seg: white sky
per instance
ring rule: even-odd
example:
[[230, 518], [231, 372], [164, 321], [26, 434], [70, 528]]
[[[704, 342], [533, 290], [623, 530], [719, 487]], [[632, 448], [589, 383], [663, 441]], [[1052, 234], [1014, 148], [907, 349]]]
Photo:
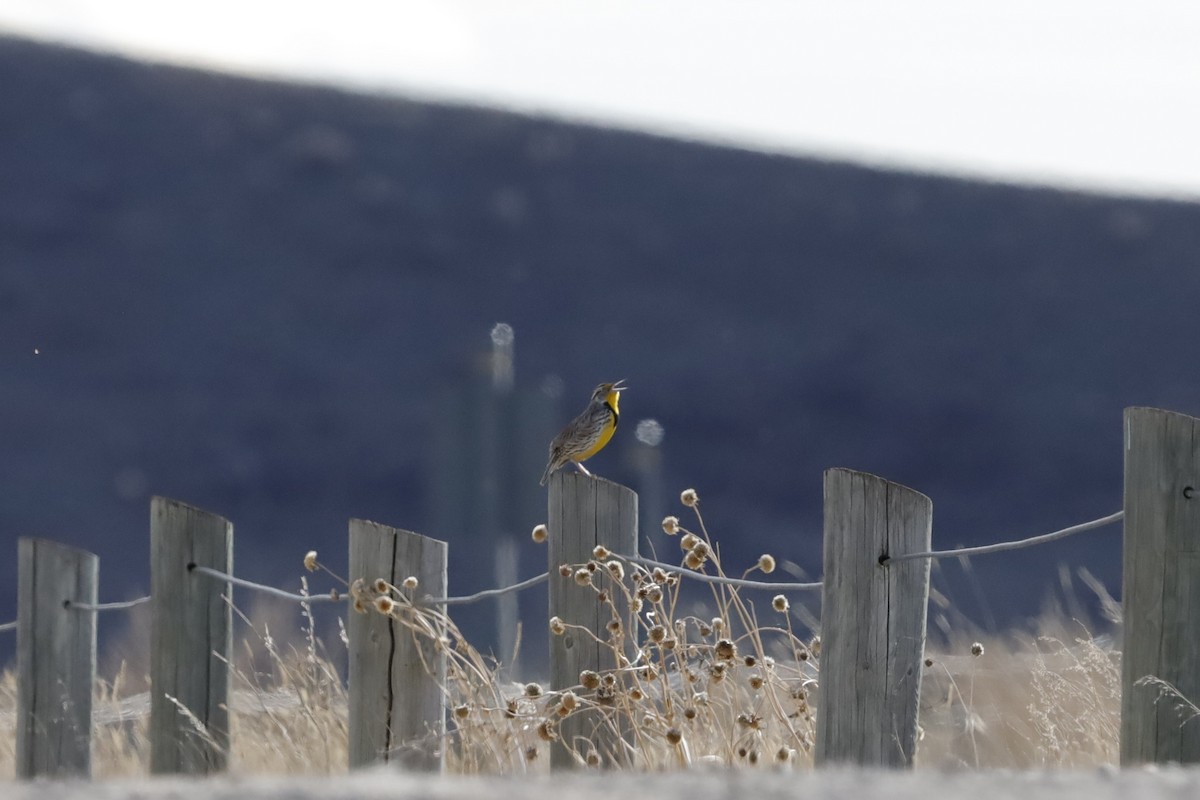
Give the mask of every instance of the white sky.
[[1028, 181], [1200, 199], [1200, 3], [1193, 0], [862, 0], [589, 0], [325, 0], [206, 0], [202, 3], [155, 0], [1, 0], [0, 29], [181, 63], [438, 98], [443, 97], [774, 150]]

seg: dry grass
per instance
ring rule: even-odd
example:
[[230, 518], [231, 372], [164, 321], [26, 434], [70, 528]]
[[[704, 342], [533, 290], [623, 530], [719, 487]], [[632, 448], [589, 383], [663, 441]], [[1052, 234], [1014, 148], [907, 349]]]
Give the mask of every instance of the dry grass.
[[[819, 639], [806, 632], [812, 619], [780, 599], [759, 609], [734, 587], [714, 586], [707, 594], [686, 596], [679, 572], [642, 568], [600, 551], [588, 563], [563, 566], [577, 586], [610, 611], [610, 626], [601, 639], [611, 658], [605, 669], [580, 675], [578, 684], [554, 692], [535, 683], [516, 685], [500, 680], [495, 663], [474, 649], [447, 615], [411, 603], [416, 587], [359, 584], [351, 589], [364, 613], [387, 613], [419, 637], [430, 637], [447, 657], [447, 768], [458, 773], [507, 774], [546, 771], [551, 747], [567, 746], [581, 762], [615, 761], [642, 770], [673, 770], [704, 762], [743, 768], [811, 767], [820, 662]], [[1107, 636], [1095, 636], [1060, 609], [1049, 611], [1034, 632], [983, 638], [962, 623], [957, 631], [946, 623], [948, 602], [935, 592], [932, 619], [950, 645], [930, 650], [923, 681], [918, 767], [1089, 767], [1117, 762], [1121, 663]], [[290, 643], [280, 643], [271, 633], [272, 624], [239, 615], [248, 630], [233, 666], [231, 770], [242, 773], [310, 774], [344, 772], [347, 758], [346, 691], [338, 665], [344, 663], [344, 632], [326, 651], [310, 614]], [[96, 688], [93, 764], [97, 777], [146, 774], [148, 759], [147, 724], [148, 696], [123, 667]], [[681, 542], [682, 563], [724, 576], [719, 545], [710, 536], [694, 502], [695, 532], [669, 517], [663, 527]], [[14, 775], [16, 681], [12, 670], [0, 675], [0, 779]], [[630, 749], [618, 752], [596, 751], [589, 742], [561, 742], [562, 721], [573, 718], [625, 733]], [[774, 560], [766, 556], [739, 576], [774, 569]], [[551, 633], [562, 634], [571, 626], [551, 620]]]

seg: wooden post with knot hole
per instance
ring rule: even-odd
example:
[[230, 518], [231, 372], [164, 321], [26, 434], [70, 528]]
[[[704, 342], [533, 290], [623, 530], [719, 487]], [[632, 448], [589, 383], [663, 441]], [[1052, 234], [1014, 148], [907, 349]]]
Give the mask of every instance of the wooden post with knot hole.
[[18, 604], [17, 647], [18, 674], [16, 772], [18, 778], [90, 778], [91, 771], [92, 696], [96, 670], [96, 612], [77, 608], [77, 604], [96, 605], [99, 557], [89, 552], [43, 539], [21, 538], [18, 544]]
[[887, 557], [930, 550], [932, 505], [929, 498], [911, 489], [866, 473], [830, 468], [824, 477], [824, 566], [819, 689], [815, 763], [883, 767], [911, 767], [915, 756], [918, 708], [924, 651], [930, 563], [926, 558], [887, 563]]
[[1124, 415], [1124, 515], [1122, 684], [1120, 762], [1124, 767], [1150, 762], [1200, 763], [1200, 723], [1195, 718], [1195, 704], [1200, 698], [1200, 419], [1156, 408], [1127, 408]]

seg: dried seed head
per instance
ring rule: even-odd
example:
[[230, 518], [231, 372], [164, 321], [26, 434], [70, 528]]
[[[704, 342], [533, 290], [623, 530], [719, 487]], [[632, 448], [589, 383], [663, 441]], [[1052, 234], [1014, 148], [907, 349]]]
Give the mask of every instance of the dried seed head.
[[752, 765], [757, 763], [759, 758], [758, 751], [756, 750], [751, 750], [748, 755], [748, 760]]
[[652, 681], [657, 679], [659, 674], [657, 669], [652, 665], [647, 665], [642, 667], [639, 673], [641, 678], [648, 681]]
[[592, 767], [594, 768], [600, 766], [601, 760], [597, 751], [593, 750], [588, 752], [585, 760], [588, 767]]
[[454, 716], [458, 719], [466, 719], [470, 713], [470, 709], [468, 705], [464, 704], [460, 704], [453, 709]]
[[531, 536], [533, 542], [538, 543], [544, 543], [548, 537], [548, 527], [544, 524], [539, 524], [532, 529]]
[[683, 714], [686, 720], [694, 720], [697, 715], [697, 712], [695, 708], [691, 706], [689, 706], [684, 709]]
[[971, 654], [976, 657], [982, 656], [984, 653], [984, 646], [979, 642], [974, 642], [971, 646]]
[[363, 614], [367, 613], [367, 607], [363, 602], [361, 598], [355, 597], [353, 605], [354, 610], [358, 613]]
[[685, 490], [681, 493], [681, 502], [688, 507], [695, 507], [698, 503], [698, 494], [694, 489], [690, 488]]
[[318, 568], [317, 551], [311, 550], [306, 553], [303, 560], [304, 567], [310, 572], [314, 572]]
[[600, 560], [604, 560], [609, 558], [611, 554], [609, 550], [604, 545], [597, 545], [593, 550], [593, 558]]
[[745, 758], [748, 753], [748, 749], [743, 746], [737, 749], [737, 756], [740, 758]]
[[725, 678], [726, 667], [724, 663], [718, 663], [710, 666], [710, 678], [713, 683], [719, 683]]
[[554, 741], [557, 737], [557, 733], [556, 726], [549, 720], [545, 720], [537, 727], [537, 733], [540, 739], [547, 742]]
[[529, 746], [524, 752], [525, 759], [528, 761], [536, 760], [538, 756], [538, 750], [536, 746]]
[[755, 729], [760, 729], [762, 718], [755, 714], [743, 712], [737, 716], [737, 722], [744, 727]]
[[525, 685], [524, 690], [525, 696], [535, 698], [541, 696], [543, 691], [541, 686], [535, 682], [532, 682]]
[[692, 533], [686, 533], [681, 539], [679, 543], [682, 550], [689, 551], [693, 549], [698, 542], [702, 541], [699, 537]]
[[780, 763], [786, 763], [790, 761], [794, 751], [785, 746], [781, 746], [775, 754], [775, 760]]
[[789, 602], [786, 596], [781, 594], [775, 596], [772, 601], [772, 606], [777, 612], [786, 613], [789, 609]]
[[506, 704], [505, 715], [508, 719], [516, 718], [518, 714], [518, 702], [514, 699], [509, 699]]
[[661, 643], [666, 637], [666, 629], [661, 625], [654, 625], [649, 629], [648, 634], [650, 641], [657, 643]]
[[771, 554], [761, 554], [758, 560], [757, 566], [760, 571], [767, 574], [772, 573], [776, 567], [776, 560]]
[[614, 636], [620, 634], [622, 627], [621, 620], [613, 618], [605, 625], [609, 633]]
[[591, 582], [591, 572], [585, 568], [580, 568], [574, 572], [574, 579], [577, 584], [581, 586], [588, 586]]
[[758, 674], [750, 676], [748, 682], [752, 690], [757, 691], [761, 689], [764, 683], [762, 676]]
[[643, 607], [643, 603], [641, 597], [633, 597], [630, 602], [630, 607], [634, 614], [640, 613]]
[[714, 652], [719, 659], [727, 660], [731, 660], [736, 657], [736, 646], [730, 639], [721, 639], [716, 643]]
[[677, 535], [680, 529], [678, 517], [672, 516], [666, 516], [662, 522], [662, 528], [667, 535]]
[[377, 611], [386, 615], [391, 613], [395, 606], [395, 603], [392, 598], [386, 595], [381, 595], [374, 600], [374, 605]]
[[601, 681], [599, 674], [591, 670], [583, 670], [580, 674], [580, 683], [585, 689], [594, 690], [600, 685]]
[[418, 578], [415, 576], [407, 576], [402, 583], [403, 588], [410, 591], [415, 590], [419, 584]]
[[753, 654], [747, 655], [743, 658], [743, 662], [746, 667], [754, 667], [757, 663], [757, 659]]
[[596, 560], [592, 559], [585, 564], [585, 568], [590, 572], [595, 572], [600, 568], [600, 564]]
[[602, 604], [608, 602], [608, 595], [607, 591], [602, 590], [598, 590], [596, 593], [597, 601]]
[[551, 633], [557, 636], [563, 635], [566, 631], [566, 624], [557, 616], [553, 616], [549, 621], [549, 626]]
[[644, 694], [641, 689], [635, 686], [628, 691], [628, 695], [630, 699], [636, 702], [641, 700], [644, 698]]
[[698, 623], [698, 630], [700, 637], [706, 637], [712, 634], [713, 630], [712, 627], [707, 624], [703, 623]]
[[564, 564], [559, 566], [559, 573], [561, 577], [570, 577], [573, 573], [573, 568], [569, 565]]
[[689, 551], [686, 556], [684, 562], [689, 569], [698, 570], [705, 564], [705, 559], [697, 555], [695, 551]]
[[808, 648], [812, 655], [819, 656], [821, 651], [821, 640], [820, 636], [814, 636], [810, 641]]
[[705, 540], [698, 540], [691, 549], [694, 554], [703, 559], [708, 558], [711, 554], [711, 547]]
[[658, 585], [662, 585], [666, 583], [668, 575], [666, 571], [659, 567], [655, 567], [651, 576], [654, 583]]
[[662, 602], [664, 596], [662, 590], [657, 586], [650, 586], [647, 592], [646, 598], [653, 604], [657, 604]]
[[559, 703], [559, 711], [560, 715], [565, 716], [578, 707], [578, 697], [572, 691], [566, 691], [561, 697]]
[[379, 578], [374, 581], [373, 586], [374, 591], [379, 594], [388, 593], [390, 586], [388, 582], [381, 578]]
[[606, 562], [606, 566], [611, 576], [618, 581], [622, 581], [625, 576], [624, 566], [621, 562], [614, 560]]
[[934, 662], [933, 658], [924, 658], [924, 666], [928, 668], [933, 666]]
[[610, 688], [615, 686], [616, 682], [616, 678], [614, 674], [610, 673], [605, 673], [602, 678], [603, 685]]
[[669, 637], [662, 642], [663, 647], [668, 650], [672, 650], [676, 648], [678, 641], [675, 637]]
[[682, 739], [682, 734], [679, 729], [672, 727], [665, 732], [665, 737], [668, 743], [672, 745], [678, 745]]
[[725, 623], [721, 617], [713, 617], [710, 622], [711, 627], [714, 631], [719, 632], [724, 631]]

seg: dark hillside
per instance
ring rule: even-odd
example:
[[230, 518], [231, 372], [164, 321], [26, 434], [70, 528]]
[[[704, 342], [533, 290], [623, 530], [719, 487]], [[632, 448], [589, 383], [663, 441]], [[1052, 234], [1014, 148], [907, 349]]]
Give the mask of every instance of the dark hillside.
[[[161, 67], [17, 40], [0, 38], [0, 546], [0, 621], [14, 615], [16, 537], [38, 533], [99, 552], [104, 600], [147, 588], [147, 496], [167, 494], [228, 514], [238, 525], [238, 571], [258, 580], [295, 581], [303, 551], [316, 546], [341, 566], [346, 518], [359, 515], [421, 530], [427, 525], [428, 446], [438, 387], [456, 380], [497, 320], [516, 328], [518, 385], [537, 388], [549, 374], [562, 377], [564, 420], [598, 381], [627, 378], [626, 418], [662, 421], [668, 507], [685, 485], [699, 489], [712, 530], [748, 562], [765, 550], [819, 571], [821, 469], [841, 465], [875, 472], [927, 492], [935, 503], [935, 543], [947, 546], [1031, 535], [1113, 512], [1121, 505], [1121, 408], [1144, 404], [1200, 413], [1194, 349], [1200, 338], [1200, 206], [977, 183], [749, 152], [507, 114]], [[989, 608], [1005, 622], [1033, 612], [1055, 583], [1058, 562], [1085, 564], [1119, 592], [1117, 529], [974, 564]], [[594, 465], [605, 476], [627, 481], [621, 453], [632, 444], [632, 424]], [[490, 572], [461, 565], [451, 575], [458, 590], [491, 584]], [[537, 571], [542, 551], [528, 549], [522, 575]]]

